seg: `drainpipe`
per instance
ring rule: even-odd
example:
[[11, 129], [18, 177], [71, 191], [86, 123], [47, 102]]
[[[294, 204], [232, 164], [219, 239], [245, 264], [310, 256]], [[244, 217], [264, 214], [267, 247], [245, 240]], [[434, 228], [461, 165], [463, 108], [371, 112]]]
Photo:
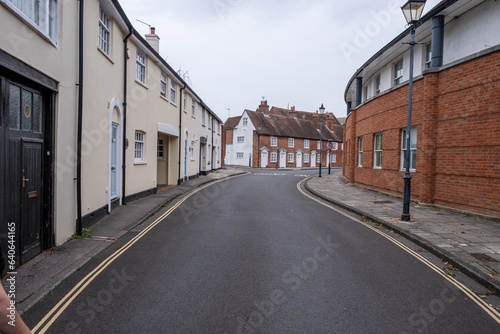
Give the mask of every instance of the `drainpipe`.
[[182, 155], [181, 157], [182, 151], [182, 135], [181, 137], [182, 131], [182, 120], [183, 96], [183, 92], [187, 86], [186, 82], [183, 87], [180, 90], [180, 98], [179, 119], [179, 152], [178, 173], [178, 183], [176, 184], [180, 185], [182, 183], [181, 180], [181, 163]]
[[432, 22], [432, 30], [431, 53], [431, 68], [443, 66], [443, 54], [444, 32], [444, 16], [440, 15], [440, 16], [433, 17]]
[[125, 197], [126, 193], [126, 155], [127, 141], [126, 137], [127, 107], [127, 83], [128, 77], [127, 73], [128, 53], [128, 39], [130, 38], [134, 31], [132, 27], [129, 27], [129, 33], [124, 39], [124, 83], [123, 92], [124, 96], [123, 101], [123, 138], [122, 143], [123, 141], [122, 154], [122, 205], [126, 205]]
[[84, 0], [80, 0], [79, 13], [79, 71], [78, 94], [78, 104], [77, 127], [77, 174], [76, 178], [77, 184], [77, 217], [76, 232], [80, 237], [82, 234], [82, 179], [81, 181], [82, 170], [81, 166], [82, 160], [82, 130], [83, 108], [83, 37], [83, 30], [84, 8]]
[[211, 150], [211, 168], [212, 172], [214, 170], [214, 166], [213, 155], [214, 148], [213, 143], [214, 145], [214, 140], [213, 136], [214, 130], [213, 123], [214, 125], [214, 117], [212, 114], [211, 131]]

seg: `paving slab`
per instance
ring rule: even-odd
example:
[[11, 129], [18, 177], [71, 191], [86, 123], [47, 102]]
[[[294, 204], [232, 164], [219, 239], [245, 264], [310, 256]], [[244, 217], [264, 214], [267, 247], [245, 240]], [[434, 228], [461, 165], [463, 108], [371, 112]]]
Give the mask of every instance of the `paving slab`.
[[468, 214], [429, 205], [424, 205], [412, 202], [410, 206], [411, 222], [400, 221], [403, 205], [403, 198], [355, 185], [349, 184], [339, 171], [332, 174], [309, 178], [306, 183], [306, 188], [314, 194], [345, 209], [355, 212], [396, 232], [413, 241], [429, 251], [447, 261], [500, 296], [500, 272], [495, 268], [500, 268], [500, 264], [482, 260], [470, 255], [476, 253], [485, 254], [496, 260], [500, 258], [500, 217], [491, 218], [472, 214]]

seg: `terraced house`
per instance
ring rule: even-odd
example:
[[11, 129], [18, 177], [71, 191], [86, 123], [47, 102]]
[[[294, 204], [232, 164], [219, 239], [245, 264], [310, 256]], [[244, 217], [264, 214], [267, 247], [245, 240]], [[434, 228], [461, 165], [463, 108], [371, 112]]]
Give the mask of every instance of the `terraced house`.
[[[43, 250], [63, 243], [79, 228], [91, 226], [116, 206], [153, 193], [163, 186], [178, 184], [190, 178], [221, 168], [221, 121], [196, 93], [159, 54], [159, 37], [153, 29], [144, 37], [137, 33], [117, 0], [60, 1], [56, 0], [27, 1], [0, 0], [0, 96], [2, 102], [0, 112], [0, 155], [0, 228], [4, 242], [9, 221], [15, 223], [19, 246], [18, 262], [22, 264]], [[203, 131], [202, 114], [210, 121], [209, 127]]]
[[410, 148], [406, 144], [409, 69], [410, 55], [408, 42], [411, 29], [404, 31], [372, 57], [355, 72], [347, 84], [345, 95], [348, 111], [344, 135], [345, 147], [343, 173], [350, 182], [395, 194], [402, 194], [405, 154], [410, 149], [411, 193], [412, 199], [425, 203], [439, 205], [490, 216], [499, 216], [500, 188], [500, 36], [498, 32], [499, 2], [492, 0], [444, 0], [430, 10], [417, 24], [414, 69], [413, 104]]
[[281, 168], [292, 167], [296, 168], [311, 167], [319, 167], [320, 161], [325, 166], [341, 166], [343, 145], [342, 141], [343, 129], [333, 113], [324, 113], [322, 127], [319, 112], [314, 113], [295, 110], [295, 106], [288, 109], [274, 107], [270, 108], [266, 101], [262, 101], [257, 111], [245, 110], [241, 116], [229, 118], [225, 124], [225, 165], [249, 166], [267, 168]]

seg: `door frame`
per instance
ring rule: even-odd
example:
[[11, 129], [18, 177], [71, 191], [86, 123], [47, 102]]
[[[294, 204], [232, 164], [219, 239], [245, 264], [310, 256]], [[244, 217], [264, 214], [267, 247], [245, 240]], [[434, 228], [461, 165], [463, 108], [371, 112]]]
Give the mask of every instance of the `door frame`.
[[[123, 176], [123, 171], [121, 167], [123, 164], [123, 149], [122, 151], [123, 143], [123, 114], [122, 105], [119, 99], [116, 97], [111, 100], [109, 111], [109, 137], [108, 141], [109, 145], [108, 168], [108, 207], [107, 209], [110, 214], [112, 207], [111, 202], [118, 198], [119, 206], [123, 204], [122, 184]], [[117, 141], [116, 164], [118, 168], [116, 170], [116, 182], [117, 196], [112, 199], [111, 190], [111, 177], [112, 143], [112, 125], [117, 123]], [[119, 123], [113, 122], [113, 114], [115, 110], [118, 114]]]

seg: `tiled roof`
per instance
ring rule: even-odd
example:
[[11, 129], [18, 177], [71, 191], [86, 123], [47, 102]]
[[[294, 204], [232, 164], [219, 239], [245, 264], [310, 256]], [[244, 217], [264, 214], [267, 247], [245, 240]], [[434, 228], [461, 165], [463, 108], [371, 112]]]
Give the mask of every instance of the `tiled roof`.
[[239, 124], [240, 121], [242, 116], [235, 116], [237, 117], [232, 117], [228, 118], [224, 124], [225, 129], [231, 129], [235, 127]]
[[[266, 115], [266, 114], [259, 112], [246, 110], [248, 115], [256, 129], [259, 129], [260, 125], [262, 130], [258, 131], [262, 134], [279, 137], [302, 138], [307, 139], [318, 140], [320, 139], [319, 128], [319, 118], [312, 113], [300, 112], [296, 112], [307, 114], [306, 119], [282, 116], [277, 114], [284, 114], [284, 111], [289, 111], [286, 109], [276, 108], [274, 107], [270, 110], [274, 110], [273, 114]], [[333, 141], [342, 142], [343, 138], [343, 129], [335, 118], [328, 120], [335, 122], [334, 128], [329, 130], [323, 123], [322, 139], [327, 140], [331, 139]]]

